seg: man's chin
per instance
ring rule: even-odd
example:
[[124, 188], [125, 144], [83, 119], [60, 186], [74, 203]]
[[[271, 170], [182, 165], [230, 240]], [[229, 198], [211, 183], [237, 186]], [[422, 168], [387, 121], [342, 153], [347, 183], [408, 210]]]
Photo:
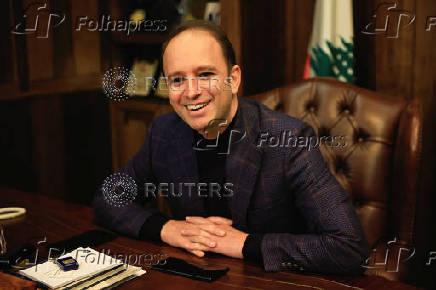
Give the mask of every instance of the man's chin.
[[194, 120], [185, 118], [185, 120], [184, 120], [193, 130], [198, 131], [203, 131], [208, 125], [210, 120], [209, 120], [206, 118], [201, 118], [201, 120]]

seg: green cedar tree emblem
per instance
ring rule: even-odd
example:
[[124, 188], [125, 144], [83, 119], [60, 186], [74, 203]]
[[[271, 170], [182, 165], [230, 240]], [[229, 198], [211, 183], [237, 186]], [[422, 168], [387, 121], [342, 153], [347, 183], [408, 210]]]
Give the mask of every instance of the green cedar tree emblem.
[[344, 47], [335, 47], [330, 41], [326, 41], [328, 48], [329, 48], [327, 52], [318, 45], [313, 48], [312, 47], [311, 67], [317, 76], [324, 77], [332, 77], [346, 82], [353, 83], [355, 78], [354, 75], [353, 63], [354, 65], [353, 56], [353, 42], [348, 42], [341, 38], [341, 41]]

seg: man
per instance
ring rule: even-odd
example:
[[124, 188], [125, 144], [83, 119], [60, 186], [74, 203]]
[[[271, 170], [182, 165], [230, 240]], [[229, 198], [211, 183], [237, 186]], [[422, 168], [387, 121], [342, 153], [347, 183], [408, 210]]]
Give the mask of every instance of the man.
[[[141, 151], [120, 171], [132, 177], [140, 188], [138, 198], [132, 203], [120, 208], [111, 206], [99, 191], [94, 201], [95, 213], [100, 223], [112, 229], [138, 238], [160, 240], [172, 246], [183, 248], [201, 258], [209, 251], [236, 258], [255, 260], [268, 271], [278, 271], [285, 268], [302, 271], [342, 274], [354, 274], [362, 271], [361, 264], [369, 253], [361, 226], [347, 194], [331, 174], [319, 151], [302, 147], [262, 146], [258, 141], [262, 132], [267, 132], [272, 136], [279, 136], [283, 131], [292, 132], [294, 136], [309, 138], [314, 136], [313, 130], [306, 124], [292, 117], [272, 111], [257, 102], [238, 98], [237, 93], [241, 80], [241, 69], [236, 63], [233, 49], [225, 34], [216, 26], [208, 22], [196, 21], [183, 24], [172, 33], [162, 49], [163, 70], [168, 80], [170, 102], [175, 111], [153, 120]], [[157, 186], [165, 192], [173, 216], [172, 220], [153, 209], [144, 209], [141, 203], [148, 198], [157, 184], [173, 184], [171, 191], [167, 186]], [[204, 185], [222, 185], [218, 187], [199, 186]]]

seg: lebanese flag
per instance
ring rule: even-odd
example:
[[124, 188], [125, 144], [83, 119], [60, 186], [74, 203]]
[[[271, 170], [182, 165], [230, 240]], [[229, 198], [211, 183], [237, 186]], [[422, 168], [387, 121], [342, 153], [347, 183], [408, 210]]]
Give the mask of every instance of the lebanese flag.
[[313, 28], [303, 75], [303, 79], [314, 77], [329, 77], [337, 79], [341, 81], [353, 83], [354, 79], [353, 32], [353, 9], [352, 0], [317, 0], [315, 4]]

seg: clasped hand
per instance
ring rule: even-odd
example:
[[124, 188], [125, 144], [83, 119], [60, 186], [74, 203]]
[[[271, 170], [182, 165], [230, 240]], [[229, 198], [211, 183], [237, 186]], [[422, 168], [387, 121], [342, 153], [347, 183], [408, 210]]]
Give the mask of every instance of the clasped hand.
[[210, 217], [206, 218], [200, 217], [186, 217], [186, 220], [170, 220], [162, 227], [161, 234], [161, 239], [169, 245], [182, 248], [199, 257], [203, 257], [206, 252], [213, 252], [218, 253], [235, 258], [243, 258], [242, 251], [243, 246], [248, 234], [232, 227], [232, 221], [222, 217]]

